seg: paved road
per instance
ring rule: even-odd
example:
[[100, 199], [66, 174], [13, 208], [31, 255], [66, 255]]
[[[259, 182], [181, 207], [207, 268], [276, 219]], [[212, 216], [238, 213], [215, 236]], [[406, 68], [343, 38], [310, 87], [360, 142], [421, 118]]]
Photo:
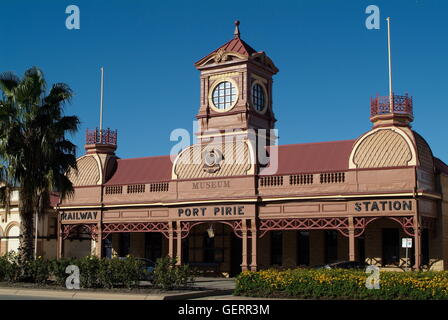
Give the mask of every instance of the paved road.
[[128, 300], [153, 300], [176, 299], [193, 299], [201, 297], [220, 296], [214, 299], [235, 299], [231, 295], [235, 287], [235, 280], [224, 278], [213, 278], [197, 277], [194, 286], [204, 290], [178, 291], [174, 291], [163, 293], [145, 294], [117, 292], [97, 292], [78, 290], [62, 290], [40, 289], [13, 287], [4, 287], [0, 288], [0, 300], [69, 300], [73, 299], [80, 300], [95, 300], [99, 299]]
[[0, 295], [0, 300], [66, 300], [64, 299], [63, 299], [55, 297], [46, 297], [32, 296], [14, 295]]

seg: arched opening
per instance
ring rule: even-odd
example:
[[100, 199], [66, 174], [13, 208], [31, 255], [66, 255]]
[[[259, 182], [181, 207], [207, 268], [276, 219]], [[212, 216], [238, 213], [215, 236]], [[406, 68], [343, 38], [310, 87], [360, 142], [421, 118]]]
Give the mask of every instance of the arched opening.
[[242, 256], [242, 239], [237, 236], [231, 226], [221, 222], [215, 222], [207, 223], [203, 222], [195, 225], [191, 228], [187, 237], [183, 239], [182, 248], [182, 259], [183, 263], [188, 264], [200, 272], [204, 276], [216, 276], [233, 277], [237, 275], [241, 272]]
[[89, 231], [83, 224], [74, 226], [69, 232], [63, 240], [64, 254], [65, 257], [71, 257], [78, 258], [91, 255], [93, 248], [92, 243], [92, 239], [91, 235]]
[[[404, 269], [408, 267], [413, 267], [415, 263], [415, 238], [409, 234], [405, 232], [402, 225], [396, 220], [389, 218], [380, 218], [371, 222], [367, 225], [363, 234], [357, 238], [362, 238], [365, 245], [363, 249], [366, 263], [376, 265], [387, 269], [388, 268], [396, 269], [397, 268]], [[407, 250], [407, 258], [406, 255], [406, 248], [402, 248], [402, 240], [405, 238], [412, 238], [412, 247]], [[422, 239], [422, 248], [425, 246], [423, 238]], [[357, 248], [358, 252], [361, 248]]]
[[6, 237], [7, 237], [6, 248], [5, 252], [17, 252], [19, 251], [20, 243], [20, 228], [18, 224], [15, 224], [8, 228], [8, 229]]

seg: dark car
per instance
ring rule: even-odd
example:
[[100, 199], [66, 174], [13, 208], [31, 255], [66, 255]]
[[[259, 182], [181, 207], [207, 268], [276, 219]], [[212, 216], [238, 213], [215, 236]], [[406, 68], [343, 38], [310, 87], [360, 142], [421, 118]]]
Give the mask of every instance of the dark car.
[[[152, 281], [153, 277], [153, 272], [156, 265], [153, 261], [149, 259], [136, 257], [135, 259], [141, 262], [142, 262], [142, 266], [144, 273], [144, 279], [141, 280]], [[119, 257], [119, 259], [126, 259], [126, 257]]]
[[145, 274], [145, 280], [150, 281], [152, 281], [153, 277], [153, 272], [155, 268], [156, 264], [151, 260], [144, 258], [137, 258], [137, 260], [142, 261]]
[[341, 262], [336, 262], [334, 263], [316, 266], [314, 267], [317, 269], [364, 269], [369, 265], [367, 264], [362, 262], [352, 261], [339, 261]]

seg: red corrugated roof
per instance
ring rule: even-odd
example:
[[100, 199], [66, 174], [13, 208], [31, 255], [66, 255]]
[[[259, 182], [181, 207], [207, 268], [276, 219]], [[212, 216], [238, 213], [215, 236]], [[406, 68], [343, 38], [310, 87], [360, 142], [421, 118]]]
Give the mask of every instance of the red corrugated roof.
[[[284, 174], [339, 171], [347, 170], [349, 165], [349, 157], [355, 140], [340, 141], [315, 143], [285, 145], [277, 146], [272, 148], [278, 148], [279, 152], [278, 158], [279, 162], [278, 170], [276, 174], [280, 175]], [[111, 178], [107, 181], [106, 185], [113, 185], [130, 184], [147, 183], [171, 180], [172, 168], [172, 163], [169, 156], [158, 156], [156, 157], [150, 157], [130, 159], [118, 159], [116, 171]]]
[[171, 180], [171, 176], [172, 164], [170, 156], [158, 156], [154, 157], [149, 157], [129, 159], [117, 159], [117, 167], [115, 172], [111, 178], [106, 183], [106, 185], [130, 184], [155, 182]]
[[278, 157], [279, 164], [277, 174], [307, 173], [318, 172], [343, 171], [349, 169], [349, 157], [353, 146], [356, 140], [345, 140], [343, 141], [323, 142], [315, 143], [299, 144], [283, 145], [272, 147], [273, 148], [278, 148], [279, 153]]

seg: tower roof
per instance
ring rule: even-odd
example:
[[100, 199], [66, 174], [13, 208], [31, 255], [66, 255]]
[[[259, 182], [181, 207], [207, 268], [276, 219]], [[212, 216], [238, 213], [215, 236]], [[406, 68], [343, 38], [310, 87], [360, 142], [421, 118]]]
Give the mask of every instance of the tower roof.
[[210, 53], [195, 63], [197, 65], [206, 60], [210, 57], [212, 56], [219, 51], [223, 52], [233, 52], [248, 57], [252, 55], [253, 53], [257, 53], [258, 52], [254, 49], [239, 37], [236, 37]]
[[262, 61], [266, 64], [268, 64], [274, 73], [278, 72], [278, 70], [264, 52], [255, 50], [240, 37], [239, 25], [239, 21], [235, 21], [235, 26], [234, 38], [213, 51], [195, 63], [195, 66], [199, 68], [211, 60], [217, 63], [224, 61], [226, 61], [228, 55], [235, 55], [244, 60], [255, 59]]

